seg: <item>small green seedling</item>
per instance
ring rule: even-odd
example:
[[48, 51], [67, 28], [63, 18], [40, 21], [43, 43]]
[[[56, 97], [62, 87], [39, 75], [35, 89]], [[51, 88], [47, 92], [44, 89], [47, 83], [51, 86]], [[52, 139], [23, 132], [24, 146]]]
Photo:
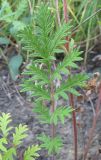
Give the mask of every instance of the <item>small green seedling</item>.
[[[12, 116], [8, 113], [9, 114], [2, 113], [0, 116], [0, 136], [1, 134], [0, 139], [0, 160], [14, 160], [15, 158], [19, 158], [18, 155], [19, 155], [18, 151], [18, 147], [21, 146], [21, 145], [23, 141], [28, 135], [26, 132], [28, 131], [28, 129], [26, 125], [22, 125], [21, 123], [18, 127], [15, 127], [15, 130], [12, 135], [11, 140], [9, 137], [11, 134], [10, 130], [14, 129], [14, 128], [10, 126], [11, 120], [12, 122], [11, 117]], [[24, 152], [22, 156], [23, 156], [23, 160], [35, 160], [38, 156], [39, 158], [39, 154], [37, 153], [40, 149], [41, 148], [37, 145], [31, 145], [33, 146], [29, 146]]]

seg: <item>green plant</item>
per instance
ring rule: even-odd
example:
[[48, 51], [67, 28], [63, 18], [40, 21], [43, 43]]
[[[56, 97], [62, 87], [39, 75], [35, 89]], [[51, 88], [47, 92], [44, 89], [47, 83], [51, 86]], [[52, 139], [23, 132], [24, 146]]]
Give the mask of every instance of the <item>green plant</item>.
[[[31, 92], [31, 97], [35, 97], [34, 103], [35, 107], [34, 108], [34, 112], [38, 113], [38, 117], [41, 123], [48, 124], [51, 126], [51, 130], [50, 137], [44, 134], [40, 135], [38, 138], [42, 143], [42, 147], [48, 150], [49, 155], [51, 155], [53, 160], [55, 159], [55, 154], [59, 151], [63, 144], [60, 137], [56, 135], [56, 127], [60, 121], [63, 125], [66, 117], [73, 111], [72, 107], [64, 106], [60, 106], [57, 101], [62, 98], [67, 101], [69, 93], [71, 93], [77, 96], [80, 95], [76, 88], [79, 87], [83, 87], [88, 77], [86, 74], [79, 74], [71, 75], [70, 68], [76, 69], [79, 66], [75, 62], [82, 60], [81, 53], [78, 48], [75, 48], [73, 39], [71, 39], [69, 46], [69, 50], [68, 53], [64, 46], [66, 43], [66, 37], [70, 35], [70, 31], [71, 27], [70, 24], [65, 23], [59, 27], [55, 31], [55, 17], [47, 5], [41, 5], [36, 15], [36, 20], [35, 18], [36, 25], [33, 31], [33, 28], [29, 26], [25, 27], [24, 29], [18, 36], [24, 49], [30, 52], [31, 60], [30, 64], [26, 68], [26, 70], [22, 73], [30, 78], [23, 78], [23, 83], [21, 84], [22, 92]], [[63, 61], [56, 64], [56, 60], [55, 53], [60, 54], [58, 53], [64, 52], [65, 54]], [[68, 77], [65, 81], [62, 75], [64, 74]]]
[[[26, 132], [28, 131], [28, 129], [26, 125], [22, 125], [21, 123], [18, 127], [15, 127], [15, 131], [13, 132], [12, 137], [10, 137], [12, 129], [14, 129], [14, 128], [10, 126], [11, 120], [12, 122], [11, 117], [11, 116], [8, 112], [8, 114], [2, 113], [0, 116], [0, 160], [14, 160], [15, 156], [16, 158], [20, 158], [18, 156], [18, 150], [17, 150], [20, 144], [21, 146], [23, 139], [27, 137], [28, 136]], [[37, 145], [32, 145], [31, 147], [29, 146], [23, 154], [24, 160], [35, 160], [38, 156], [39, 158], [39, 154], [37, 153], [40, 149], [41, 148]]]

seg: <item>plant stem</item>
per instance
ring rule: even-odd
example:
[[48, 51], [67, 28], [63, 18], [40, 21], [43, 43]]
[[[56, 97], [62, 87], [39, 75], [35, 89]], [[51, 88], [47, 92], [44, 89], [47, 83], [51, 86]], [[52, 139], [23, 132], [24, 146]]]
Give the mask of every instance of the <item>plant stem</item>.
[[[67, 17], [69, 17], [68, 14], [67, 5], [67, 1], [65, 0], [63, 0], [63, 5], [64, 17], [65, 22], [68, 23], [69, 18]], [[66, 37], [67, 43], [66, 42], [65, 46], [68, 51], [69, 47], [69, 43], [68, 40], [69, 42], [69, 37]]]
[[[75, 111], [73, 111], [72, 114], [73, 125], [74, 137], [74, 152], [75, 150], [74, 156], [74, 160], [77, 160], [77, 156], [78, 148], [77, 143], [78, 145], [77, 140], [77, 133], [76, 120], [76, 115]], [[74, 104], [74, 99], [73, 94], [70, 94], [69, 98], [70, 104], [71, 107], [72, 105], [73, 110], [75, 109]]]
[[[76, 120], [76, 116], [75, 111], [73, 111], [72, 114], [73, 125], [74, 135], [74, 153], [75, 151], [74, 156], [74, 160], [77, 160], [77, 149], [78, 151], [77, 144], [77, 133]], [[64, 17], [65, 21], [67, 24], [69, 19], [68, 18], [67, 2], [66, 0], [65, 0], [63, 0]], [[74, 104], [74, 99], [73, 94], [70, 94], [69, 99], [71, 107], [72, 105], [73, 110], [75, 109]], [[66, 42], [65, 46], [68, 52], [69, 48], [69, 37], [66, 37], [67, 43]]]
[[63, 5], [64, 13], [64, 17], [66, 24], [68, 21], [68, 14], [67, 5], [67, 1], [65, 0], [63, 0]]
[[[50, 110], [51, 114], [54, 113], [55, 109], [55, 105], [54, 92], [54, 84], [52, 80], [51, 85], [51, 106]], [[54, 138], [56, 133], [56, 128], [54, 124], [51, 124], [51, 137]], [[55, 157], [53, 152], [53, 156], [52, 154], [51, 160], [55, 160]], [[51, 78], [51, 74], [52, 74], [50, 71], [50, 76]]]
[[57, 17], [58, 25], [61, 26], [60, 16], [59, 12], [58, 1], [59, 0], [55, 0], [56, 7], [56, 11]]
[[[55, 105], [54, 94], [54, 86], [52, 82], [51, 84], [51, 108], [50, 109], [51, 113], [54, 113], [55, 109]], [[53, 123], [51, 126], [51, 137], [54, 138], [55, 134], [56, 130], [55, 132], [55, 125]]]

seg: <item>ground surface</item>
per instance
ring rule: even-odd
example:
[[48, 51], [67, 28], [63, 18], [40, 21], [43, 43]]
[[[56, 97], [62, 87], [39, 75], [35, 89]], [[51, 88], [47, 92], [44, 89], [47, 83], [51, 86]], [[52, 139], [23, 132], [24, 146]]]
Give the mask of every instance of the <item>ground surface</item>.
[[[0, 111], [3, 112], [7, 113], [11, 113], [13, 121], [13, 125], [15, 126], [20, 123], [23, 123], [28, 125], [29, 129], [29, 134], [28, 138], [24, 141], [24, 145], [21, 147], [23, 151], [28, 144], [38, 143], [37, 142], [36, 138], [38, 134], [40, 134], [45, 131], [49, 134], [49, 127], [46, 125], [44, 126], [40, 124], [39, 123], [35, 114], [32, 112], [33, 106], [28, 100], [27, 101], [24, 94], [24, 96], [19, 94], [18, 89], [18, 84], [20, 84], [16, 82], [15, 85], [10, 79], [8, 70], [4, 65], [3, 67], [1, 62], [0, 73]], [[96, 106], [97, 94], [95, 93], [90, 97], [91, 99], [91, 103], [87, 98], [84, 102], [80, 102], [76, 105], [82, 107], [83, 111], [81, 112], [77, 112], [78, 132], [78, 149], [79, 159], [77, 160], [83, 160], [82, 156], [83, 150], [88, 138], [88, 132], [91, 127], [92, 123], [93, 113], [92, 103], [93, 103], [95, 108]], [[73, 150], [73, 143], [72, 136], [73, 138], [72, 119], [70, 118], [68, 119], [67, 119], [64, 126], [60, 125], [58, 127], [59, 134], [61, 134], [63, 139], [64, 145], [60, 155], [59, 155], [58, 159], [63, 160], [74, 160], [73, 155], [74, 155]], [[90, 147], [87, 160], [101, 160], [101, 114], [98, 119], [96, 129], [93, 137], [93, 141]], [[89, 73], [91, 73], [101, 69], [101, 60], [98, 64], [98, 60], [94, 62], [91, 60], [96, 56], [101, 54], [98, 50], [97, 53], [95, 51], [94, 53], [89, 60], [89, 64], [88, 69]], [[46, 160], [48, 156], [45, 156], [45, 152], [41, 151], [41, 156], [38, 160]]]

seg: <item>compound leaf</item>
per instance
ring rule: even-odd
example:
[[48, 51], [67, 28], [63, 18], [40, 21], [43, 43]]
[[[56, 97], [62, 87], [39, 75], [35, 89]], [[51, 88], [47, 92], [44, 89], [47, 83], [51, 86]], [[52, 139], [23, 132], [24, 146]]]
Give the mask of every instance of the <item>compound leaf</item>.
[[30, 145], [26, 151], [25, 150], [24, 156], [24, 160], [35, 160], [35, 158], [39, 157], [39, 154], [37, 153], [41, 148], [37, 145], [32, 145], [30, 148]]
[[14, 160], [14, 156], [16, 156], [16, 149], [15, 148], [11, 148], [9, 149], [5, 152], [3, 156], [3, 160]]
[[12, 120], [11, 121], [11, 116], [8, 112], [8, 114], [2, 113], [2, 115], [0, 117], [0, 131], [2, 131], [3, 136], [6, 137], [8, 136], [9, 132], [12, 128], [13, 127], [9, 127], [9, 125]]
[[64, 124], [65, 117], [68, 117], [70, 115], [73, 110], [71, 107], [57, 107], [55, 111], [54, 112], [53, 114], [52, 112], [51, 119], [51, 123], [54, 123], [56, 126], [57, 124], [60, 119], [63, 124]]
[[28, 136], [26, 133], [27, 130], [28, 132], [28, 129], [26, 125], [24, 125], [20, 124], [19, 126], [15, 128], [15, 133], [13, 133], [13, 143], [16, 147], [17, 146], [22, 143], [22, 140]]
[[50, 138], [51, 137], [44, 135], [46, 134], [43, 134], [39, 137], [38, 138], [43, 144], [42, 143], [41, 147], [46, 149], [47, 151], [48, 149], [48, 154], [52, 155], [50, 154], [54, 153], [58, 153], [62, 146], [63, 145], [62, 140], [61, 138], [57, 136], [58, 137]]

